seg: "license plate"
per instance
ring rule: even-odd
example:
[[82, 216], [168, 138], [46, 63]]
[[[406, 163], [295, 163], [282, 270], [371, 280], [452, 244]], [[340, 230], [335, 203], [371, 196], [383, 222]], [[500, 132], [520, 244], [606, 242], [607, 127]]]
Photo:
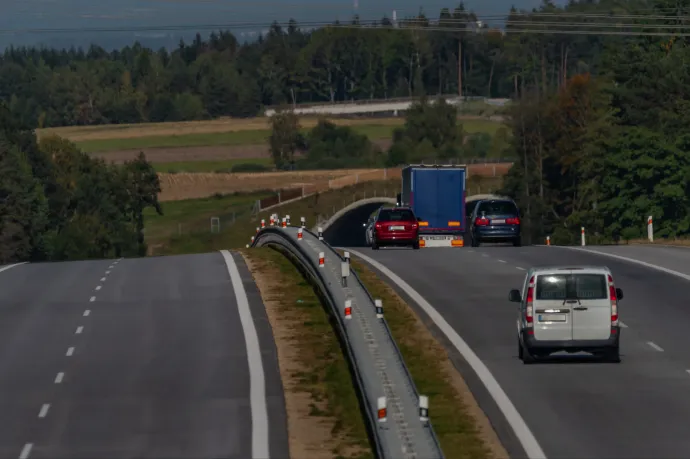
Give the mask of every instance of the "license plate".
[[538, 321], [541, 322], [566, 322], [567, 320], [567, 315], [565, 314], [543, 314], [538, 315]]
[[389, 229], [392, 230], [404, 230], [404, 226], [390, 226]]
[[493, 222], [491, 223], [498, 224], [505, 224], [506, 222], [506, 220], [504, 219], [496, 219], [491, 221]]
[[451, 236], [422, 236], [422, 239], [425, 240], [451, 240], [454, 238]]

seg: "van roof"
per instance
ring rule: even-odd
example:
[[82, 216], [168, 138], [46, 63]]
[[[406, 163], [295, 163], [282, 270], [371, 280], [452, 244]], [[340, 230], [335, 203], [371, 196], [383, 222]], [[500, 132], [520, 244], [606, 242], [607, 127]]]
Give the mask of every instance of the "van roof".
[[609, 268], [605, 266], [585, 265], [556, 265], [554, 266], [534, 267], [530, 269], [530, 273], [537, 274], [541, 274], [546, 273], [553, 274], [559, 271], [582, 271], [583, 274], [612, 274]]

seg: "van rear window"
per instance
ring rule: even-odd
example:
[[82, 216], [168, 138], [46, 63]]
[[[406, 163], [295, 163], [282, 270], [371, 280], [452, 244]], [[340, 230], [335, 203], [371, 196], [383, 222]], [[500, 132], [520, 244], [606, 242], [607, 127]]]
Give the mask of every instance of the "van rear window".
[[600, 274], [577, 274], [571, 275], [551, 274], [537, 276], [536, 295], [536, 300], [561, 300], [578, 298], [591, 300], [608, 298], [607, 285], [605, 276]]
[[478, 214], [484, 213], [487, 215], [518, 215], [518, 210], [516, 206], [513, 202], [509, 201], [489, 201], [481, 203], [479, 209]]
[[403, 209], [398, 210], [381, 210], [378, 216], [378, 221], [414, 221], [415, 217], [413, 213], [409, 210]]

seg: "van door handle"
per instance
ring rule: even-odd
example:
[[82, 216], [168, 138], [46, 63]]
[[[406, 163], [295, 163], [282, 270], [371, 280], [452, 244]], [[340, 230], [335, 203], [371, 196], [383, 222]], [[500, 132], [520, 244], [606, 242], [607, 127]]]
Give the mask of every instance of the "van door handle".
[[589, 308], [582, 306], [578, 306], [580, 307], [575, 307], [572, 309], [579, 311], [583, 311], [588, 309]]

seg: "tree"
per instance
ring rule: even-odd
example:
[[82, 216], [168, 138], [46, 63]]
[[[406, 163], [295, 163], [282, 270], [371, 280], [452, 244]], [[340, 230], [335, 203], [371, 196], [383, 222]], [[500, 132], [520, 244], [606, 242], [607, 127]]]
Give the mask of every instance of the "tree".
[[271, 134], [269, 138], [270, 151], [277, 169], [294, 168], [296, 152], [304, 150], [305, 146], [305, 141], [300, 131], [301, 128], [298, 117], [291, 111], [278, 111], [270, 118], [271, 130]]

